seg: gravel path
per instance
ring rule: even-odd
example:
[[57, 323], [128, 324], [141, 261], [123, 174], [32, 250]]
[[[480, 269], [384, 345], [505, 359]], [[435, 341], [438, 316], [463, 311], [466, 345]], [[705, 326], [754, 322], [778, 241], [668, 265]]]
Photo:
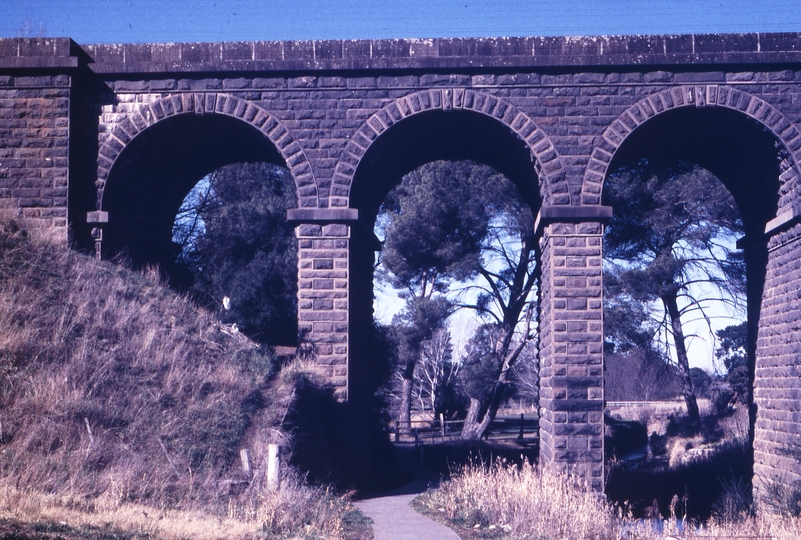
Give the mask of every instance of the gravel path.
[[361, 512], [373, 520], [374, 540], [460, 540], [459, 536], [451, 529], [415, 511], [410, 505], [411, 501], [430, 486], [437, 485], [439, 479], [436, 473], [417, 464], [410, 458], [408, 452], [399, 449], [399, 461], [405, 469], [414, 474], [416, 479], [412, 482], [394, 491], [354, 502]]
[[416, 496], [428, 487], [428, 482], [417, 480], [394, 492], [374, 498], [357, 501], [356, 505], [361, 512], [373, 520], [374, 540], [459, 540], [459, 536], [451, 529], [430, 519], [416, 512], [409, 504]]

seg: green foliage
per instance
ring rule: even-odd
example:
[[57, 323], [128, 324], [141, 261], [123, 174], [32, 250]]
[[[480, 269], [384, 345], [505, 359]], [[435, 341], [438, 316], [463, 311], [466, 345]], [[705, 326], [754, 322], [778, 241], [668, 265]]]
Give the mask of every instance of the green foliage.
[[[462, 373], [462, 377], [475, 380], [467, 383], [470, 388], [487, 399], [493, 394], [501, 369], [514, 340], [515, 332], [534, 285], [534, 220], [530, 207], [510, 181], [489, 167], [465, 161], [457, 162], [440, 161], [427, 164], [405, 177], [402, 182], [388, 197], [378, 218], [378, 232], [385, 237], [379, 278], [402, 290], [409, 304], [398, 323], [402, 323], [399, 351], [406, 380], [411, 380], [420, 345], [408, 346], [404, 344], [422, 343], [421, 336], [428, 340], [436, 328], [424, 320], [412, 321], [412, 314], [419, 309], [410, 302], [419, 298], [447, 297], [454, 307], [472, 309], [480, 319], [494, 320], [499, 345], [496, 352], [480, 361], [474, 356], [471, 369]], [[515, 354], [509, 363], [510, 368], [516, 359]]]
[[751, 387], [748, 370], [748, 357], [747, 352], [748, 330], [747, 321], [736, 325], [731, 325], [716, 332], [719, 341], [719, 345], [715, 352], [717, 358], [723, 362], [727, 370], [726, 379], [733, 392], [732, 401], [746, 404], [749, 398]]
[[632, 298], [639, 301], [649, 301], [686, 292], [690, 284], [703, 280], [730, 294], [741, 294], [744, 290], [744, 266], [741, 256], [727, 247], [723, 240], [733, 238], [743, 230], [736, 203], [721, 182], [705, 170], [684, 163], [668, 166], [648, 161], [643, 161], [609, 179], [605, 193], [605, 202], [614, 207], [614, 214], [606, 229], [604, 248], [607, 260], [626, 263], [617, 272], [620, 288]]
[[439, 162], [428, 163], [404, 177], [403, 181], [388, 197], [383, 206], [380, 221], [386, 223], [383, 233], [385, 238], [382, 253], [382, 265], [389, 272], [382, 274], [395, 288], [417, 291], [419, 295], [429, 296], [433, 292], [445, 292], [451, 280], [467, 280], [474, 276], [480, 263], [482, 241], [486, 233], [489, 221], [483, 194], [498, 175], [484, 167], [477, 167], [468, 162]]
[[696, 394], [702, 397], [708, 397], [708, 393], [712, 382], [710, 375], [706, 373], [703, 369], [696, 367], [690, 369], [691, 377]]
[[633, 348], [624, 352], [615, 352], [605, 351], [604, 356], [604, 366], [605, 398], [610, 401], [663, 400], [672, 399], [681, 393], [678, 378], [677, 368], [669, 362], [666, 356], [649, 345], [644, 348]]
[[[719, 180], [702, 168], [681, 162], [668, 165], [653, 161], [643, 160], [609, 177], [605, 191], [605, 203], [614, 207], [614, 214], [607, 227], [604, 244], [607, 267], [607, 294], [610, 319], [617, 322], [618, 335], [611, 334], [612, 339], [632, 343], [643, 340], [643, 330], [651, 331], [649, 325], [640, 322], [642, 313], [648, 313], [651, 302], [660, 301], [664, 310], [658, 324], [662, 332], [652, 332], [654, 337], [671, 336], [660, 344], [663, 351], [673, 346], [690, 418], [696, 428], [700, 430], [700, 421], [688, 356], [683, 325], [688, 318], [701, 317], [711, 324], [705, 309], [709, 301], [719, 301], [738, 307], [745, 295], [745, 269], [742, 255], [729, 248], [743, 228], [738, 209], [731, 195]], [[718, 296], [708, 296], [708, 290], [718, 290]], [[624, 307], [627, 303], [640, 304], [640, 307]], [[627, 323], [624, 318], [634, 315]]]
[[647, 303], [630, 301], [616, 274], [611, 272], [604, 272], [604, 348], [607, 353], [625, 353], [635, 348], [646, 349], [651, 347], [657, 328], [651, 318]]
[[467, 395], [484, 403], [491, 398], [500, 374], [502, 358], [500, 358], [497, 350], [499, 334], [498, 328], [494, 325], [483, 325], [478, 328], [466, 347], [462, 370], [464, 378], [464, 390]]
[[423, 342], [430, 339], [436, 330], [443, 328], [452, 310], [452, 304], [443, 296], [439, 295], [432, 298], [422, 297], [416, 297], [408, 298], [405, 307], [393, 319], [392, 331], [398, 346], [398, 357], [402, 363], [415, 360], [419, 355], [421, 346]]
[[[216, 171], [187, 197], [176, 221], [174, 237], [184, 246], [179, 263], [186, 269], [184, 286], [202, 305], [216, 311], [224, 322], [235, 323], [242, 332], [261, 343], [277, 345], [294, 345], [297, 338], [296, 303], [297, 281], [297, 246], [293, 227], [286, 219], [287, 209], [296, 207], [295, 189], [287, 170], [265, 163], [228, 165]], [[229, 309], [222, 307], [225, 296], [230, 300]]]

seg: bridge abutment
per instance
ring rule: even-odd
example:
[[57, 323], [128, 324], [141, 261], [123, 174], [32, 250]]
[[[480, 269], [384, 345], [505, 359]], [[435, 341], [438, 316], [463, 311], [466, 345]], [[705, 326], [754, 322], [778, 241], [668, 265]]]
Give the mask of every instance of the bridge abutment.
[[73, 78], [69, 68], [77, 66], [77, 59], [71, 56], [71, 40], [62, 38], [0, 40], [0, 212], [7, 218], [14, 218], [25, 228], [39, 231], [64, 243], [68, 242], [68, 204], [70, 143], [71, 97]]

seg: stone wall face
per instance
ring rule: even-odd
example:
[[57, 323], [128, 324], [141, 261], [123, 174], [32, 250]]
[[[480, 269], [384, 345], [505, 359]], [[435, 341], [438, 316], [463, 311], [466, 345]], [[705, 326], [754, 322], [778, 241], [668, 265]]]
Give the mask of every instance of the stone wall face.
[[801, 449], [801, 287], [801, 225], [797, 225], [775, 235], [769, 242], [769, 259], [759, 327], [754, 386], [754, 400], [757, 408], [754, 445], [755, 461], [755, 484], [759, 487], [776, 478], [790, 482], [801, 480], [801, 470], [798, 465], [798, 456]]
[[[499, 75], [434, 74], [391, 76], [330, 77], [313, 75], [275, 78], [257, 77], [107, 81], [113, 93], [113, 102], [104, 105], [100, 126], [100, 149], [110, 145], [120, 151], [127, 143], [128, 135], [116, 136], [119, 123], [140, 109], [157, 121], [170, 113], [148, 104], [186, 93], [225, 95], [253, 103], [274, 117], [298, 144], [310, 164], [309, 184], [299, 185], [299, 206], [308, 208], [348, 207], [352, 181], [360, 158], [386, 126], [373, 127], [369, 121], [384, 109], [397, 111], [397, 121], [416, 113], [414, 106], [437, 110], [462, 108], [493, 117], [513, 127], [514, 117], [503, 117], [510, 106], [526, 116], [537, 137], [531, 145], [534, 154], [541, 143], [552, 149], [555, 163], [542, 163], [551, 154], [543, 151], [536, 163], [552, 176], [543, 187], [543, 202], [554, 205], [599, 205], [603, 178], [615, 150], [640, 124], [670, 109], [719, 107], [737, 111], [768, 127], [788, 148], [792, 168], [801, 160], [801, 131], [796, 127], [801, 120], [801, 71], [675, 73], [666, 71], [625, 73], [577, 73], [554, 75], [522, 72]], [[800, 194], [798, 173], [794, 168], [783, 179], [781, 207], [791, 204]], [[481, 96], [480, 106], [470, 108], [453, 102], [459, 92]], [[430, 104], [412, 104], [403, 99], [424, 89], [436, 96]], [[99, 158], [101, 171], [111, 166], [103, 152]]]
[[348, 395], [348, 364], [349, 274], [348, 270], [350, 239], [350, 226], [342, 224], [301, 224], [296, 229], [299, 243], [298, 258], [299, 275], [298, 286], [298, 309], [299, 331], [308, 335], [313, 341], [317, 363], [335, 389], [338, 395], [346, 399]]
[[57, 75], [0, 75], [0, 211], [17, 218], [27, 228], [49, 230], [48, 234], [66, 243], [68, 237], [67, 220], [67, 209], [70, 127], [70, 95], [71, 77], [65, 74]]
[[[352, 192], [363, 159], [397, 124], [459, 110], [497, 123], [530, 151], [541, 220], [540, 354], [542, 385], [542, 455], [544, 462], [579, 471], [597, 490], [603, 482], [603, 396], [601, 264], [603, 182], [618, 148], [640, 135], [640, 127], [677, 111], [718, 110], [773, 138], [781, 164], [776, 179], [754, 179], [751, 194], [772, 186], [776, 201], [769, 217], [759, 217], [756, 242], [769, 242], [768, 264], [760, 317], [755, 366], [756, 473], [759, 478], [787, 476], [801, 479], [801, 463], [788, 455], [801, 444], [799, 379], [801, 306], [798, 295], [801, 209], [801, 33], [720, 36], [646, 36], [583, 38], [540, 38], [160, 44], [78, 46], [68, 40], [0, 40], [0, 206], [21, 213], [29, 226], [50, 228], [66, 241], [68, 219], [76, 235], [87, 212], [97, 239], [102, 239], [105, 188], [117, 158], [153, 126], [180, 115], [226, 115], [256, 129], [275, 149], [290, 170], [297, 187], [299, 208], [293, 214], [299, 245], [299, 325], [316, 345], [318, 360], [342, 398], [352, 398], [360, 379], [352, 375], [354, 349], [370, 349], [363, 329], [370, 317], [371, 227]], [[95, 161], [87, 179], [68, 158], [77, 142]], [[82, 123], [71, 123], [71, 111], [81, 102]]]

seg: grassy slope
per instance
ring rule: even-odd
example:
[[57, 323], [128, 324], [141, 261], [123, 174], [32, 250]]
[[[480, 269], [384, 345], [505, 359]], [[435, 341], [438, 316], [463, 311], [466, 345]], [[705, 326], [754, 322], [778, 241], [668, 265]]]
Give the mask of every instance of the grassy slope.
[[250, 448], [255, 468], [263, 473], [267, 443], [285, 441], [280, 425], [291, 399], [293, 385], [280, 383], [289, 377], [272, 377], [277, 368], [274, 357], [159, 284], [158, 276], [130, 272], [42, 241], [30, 240], [10, 222], [1, 222], [0, 227], [0, 477], [3, 488], [0, 504], [13, 506], [21, 494], [36, 494], [36, 499], [73, 511], [98, 512], [129, 505], [168, 510], [197, 511], [258, 522], [283, 534], [297, 525], [307, 527], [309, 518], [295, 506], [307, 507], [332, 522], [324, 537], [336, 537], [344, 502], [322, 489], [305, 488], [299, 480], [284, 482], [296, 488], [290, 493], [268, 494], [257, 481], [248, 486], [241, 472], [239, 449]]

